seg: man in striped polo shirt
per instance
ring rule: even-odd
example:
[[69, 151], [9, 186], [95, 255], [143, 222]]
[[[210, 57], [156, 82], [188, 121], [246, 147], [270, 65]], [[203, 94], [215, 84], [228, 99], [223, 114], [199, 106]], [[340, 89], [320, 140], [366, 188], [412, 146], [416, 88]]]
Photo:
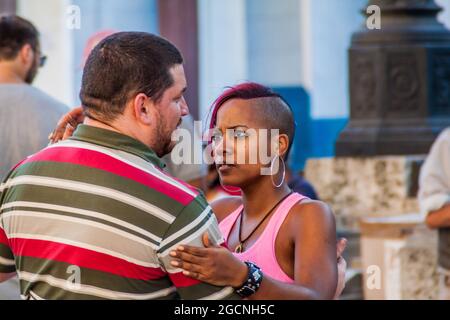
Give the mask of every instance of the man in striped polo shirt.
[[[211, 286], [184, 276], [180, 270], [171, 266], [169, 252], [179, 244], [202, 245], [202, 234], [207, 232], [212, 240], [219, 244], [223, 243], [216, 219], [202, 194], [190, 186], [167, 175], [161, 170], [164, 165], [159, 158], [172, 150], [171, 135], [189, 110], [183, 97], [186, 85], [181, 55], [174, 46], [162, 38], [147, 33], [125, 32], [112, 35], [98, 44], [89, 57], [84, 70], [82, 87], [80, 95], [86, 117], [84, 124], [79, 126], [72, 138], [49, 147], [25, 159], [10, 172], [0, 187], [0, 282], [18, 274], [22, 298], [27, 299], [223, 299], [236, 298], [233, 288]], [[237, 277], [245, 281], [247, 274]]]

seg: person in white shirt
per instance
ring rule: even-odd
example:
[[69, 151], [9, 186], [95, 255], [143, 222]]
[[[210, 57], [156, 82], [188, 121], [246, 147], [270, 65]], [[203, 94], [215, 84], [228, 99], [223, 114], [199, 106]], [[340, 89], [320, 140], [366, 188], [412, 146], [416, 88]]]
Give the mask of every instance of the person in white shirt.
[[446, 128], [438, 137], [432, 146], [429, 154], [421, 169], [419, 181], [419, 201], [420, 209], [426, 224], [429, 228], [438, 230], [439, 237], [438, 252], [438, 261], [440, 278], [439, 283], [439, 298], [442, 300], [450, 300], [450, 128]]

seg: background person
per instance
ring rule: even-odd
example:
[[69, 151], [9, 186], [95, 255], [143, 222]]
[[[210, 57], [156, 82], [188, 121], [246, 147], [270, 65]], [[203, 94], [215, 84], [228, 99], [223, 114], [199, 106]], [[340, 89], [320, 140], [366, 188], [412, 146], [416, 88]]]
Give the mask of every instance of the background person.
[[432, 146], [429, 154], [421, 169], [419, 180], [419, 190], [418, 197], [421, 212], [428, 227], [432, 229], [437, 229], [439, 237], [438, 246], [439, 298], [442, 300], [450, 300], [450, 129], [445, 129], [438, 137]]
[[37, 74], [39, 68], [45, 64], [45, 58], [42, 54], [39, 41], [39, 34], [37, 30], [29, 21], [14, 15], [0, 16], [0, 151], [0, 179], [4, 176], [16, 163], [44, 147], [48, 144], [48, 134], [53, 128], [55, 123], [68, 109], [65, 105], [57, 101], [40, 90], [31, 85]]
[[[42, 55], [38, 30], [28, 21], [16, 15], [1, 15], [0, 20], [0, 182], [5, 175], [16, 163], [47, 145], [47, 137], [55, 122], [68, 110], [66, 106], [32, 85], [40, 67], [44, 65], [46, 58]], [[16, 277], [0, 286], [0, 299], [19, 299], [19, 285]]]

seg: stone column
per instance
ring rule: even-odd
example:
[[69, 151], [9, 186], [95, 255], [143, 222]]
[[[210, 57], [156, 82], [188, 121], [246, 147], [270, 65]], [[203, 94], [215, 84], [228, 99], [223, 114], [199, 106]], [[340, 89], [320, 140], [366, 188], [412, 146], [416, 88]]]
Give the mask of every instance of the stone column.
[[354, 33], [349, 51], [350, 93], [350, 121], [339, 137], [336, 143], [336, 156], [406, 155], [417, 154], [426, 154], [437, 135], [444, 128], [450, 125], [450, 32], [435, 18], [441, 9], [433, 0], [370, 0], [368, 5], [377, 5], [381, 10], [381, 29], [369, 30], [365, 25], [358, 31]]

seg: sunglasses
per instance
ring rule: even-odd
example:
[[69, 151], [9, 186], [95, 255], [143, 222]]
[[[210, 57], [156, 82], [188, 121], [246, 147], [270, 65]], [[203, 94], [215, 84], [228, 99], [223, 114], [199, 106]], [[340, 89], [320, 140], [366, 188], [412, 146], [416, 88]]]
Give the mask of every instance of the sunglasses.
[[47, 56], [40, 56], [39, 61], [39, 66], [42, 67], [44, 66], [47, 60]]

